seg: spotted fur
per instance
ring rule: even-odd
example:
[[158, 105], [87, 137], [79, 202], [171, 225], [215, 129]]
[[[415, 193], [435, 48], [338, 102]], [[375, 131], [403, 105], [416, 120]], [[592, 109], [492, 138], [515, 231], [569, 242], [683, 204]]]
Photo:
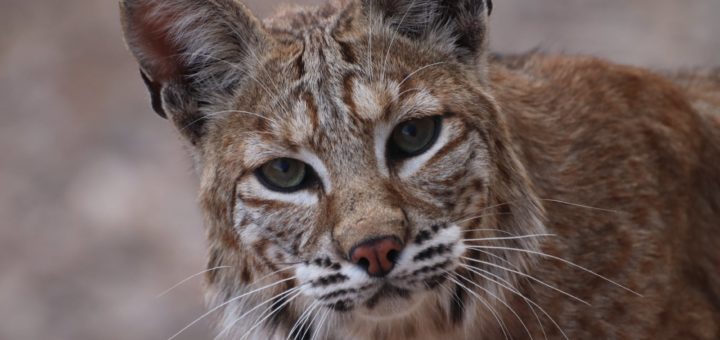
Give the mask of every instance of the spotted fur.
[[[189, 143], [201, 179], [200, 200], [206, 218], [210, 268], [224, 267], [207, 273], [208, 303], [218, 316], [218, 336], [230, 339], [345, 339], [654, 338], [717, 339], [720, 335], [720, 229], [720, 146], [716, 114], [719, 85], [706, 76], [701, 85], [687, 77], [667, 78], [639, 69], [615, 65], [595, 59], [533, 54], [519, 57], [487, 56], [487, 21], [493, 5], [489, 0], [364, 0], [335, 2], [316, 8], [290, 8], [262, 22], [235, 0], [122, 0], [121, 7], [126, 40], [138, 60], [158, 113], [171, 119]], [[443, 117], [439, 140], [424, 154], [400, 162], [387, 157], [387, 141], [395, 126], [410, 119], [433, 116]], [[267, 189], [255, 175], [256, 168], [275, 158], [295, 158], [311, 166], [319, 181], [299, 192], [281, 193]], [[404, 246], [385, 278], [372, 277], [350, 259], [349, 252], [361, 241], [390, 235]]]

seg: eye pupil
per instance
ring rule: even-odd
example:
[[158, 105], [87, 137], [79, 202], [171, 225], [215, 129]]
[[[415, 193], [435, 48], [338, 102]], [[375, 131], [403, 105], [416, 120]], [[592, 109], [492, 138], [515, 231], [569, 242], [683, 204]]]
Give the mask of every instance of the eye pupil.
[[290, 170], [291, 166], [290, 162], [284, 159], [274, 161], [272, 167], [277, 170], [283, 173], [287, 173]]
[[402, 134], [412, 138], [416, 138], [418, 134], [418, 130], [416, 125], [412, 122], [411, 122], [404, 125], [401, 130], [402, 130]]

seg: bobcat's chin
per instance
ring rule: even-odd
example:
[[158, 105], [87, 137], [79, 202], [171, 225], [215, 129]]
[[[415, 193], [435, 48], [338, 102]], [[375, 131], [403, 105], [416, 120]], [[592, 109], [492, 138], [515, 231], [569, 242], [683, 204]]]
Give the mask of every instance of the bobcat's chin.
[[429, 296], [434, 293], [434, 290], [416, 291], [411, 291], [398, 288], [390, 285], [386, 285], [381, 288], [376, 295], [372, 297], [354, 311], [356, 315], [372, 321], [382, 322], [407, 317], [422, 307]]

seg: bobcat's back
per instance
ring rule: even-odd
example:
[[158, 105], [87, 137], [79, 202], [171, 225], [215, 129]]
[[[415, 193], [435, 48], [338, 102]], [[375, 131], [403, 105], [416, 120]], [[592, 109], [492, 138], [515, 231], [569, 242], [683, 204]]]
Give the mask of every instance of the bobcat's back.
[[720, 129], [720, 68], [716, 68], [711, 70], [701, 70], [675, 73], [670, 76], [677, 84], [685, 90], [692, 104], [694, 109], [708, 119]]

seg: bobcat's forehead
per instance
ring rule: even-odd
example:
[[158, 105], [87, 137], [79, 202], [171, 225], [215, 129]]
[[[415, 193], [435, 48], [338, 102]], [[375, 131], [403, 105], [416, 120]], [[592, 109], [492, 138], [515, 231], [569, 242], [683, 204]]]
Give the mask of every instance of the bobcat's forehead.
[[[424, 82], [420, 75], [410, 75], [417, 67], [412, 64], [388, 62], [383, 69], [365, 64], [344, 54], [342, 45], [331, 35], [318, 29], [309, 31], [280, 47], [276, 53], [284, 53], [289, 50], [301, 51], [294, 55], [270, 58], [275, 64], [257, 72], [256, 85], [263, 83], [265, 88], [250, 106], [245, 93], [237, 101], [240, 108], [253, 107], [255, 115], [239, 113], [225, 119], [240, 121], [236, 124], [225, 122], [226, 133], [242, 140], [244, 167], [254, 168], [274, 158], [291, 157], [300, 159], [325, 173], [353, 175], [372, 167], [387, 175], [383, 154], [386, 141], [395, 125], [407, 119], [443, 114], [443, 91], [436, 91]], [[247, 131], [247, 119], [259, 121], [248, 134], [236, 134], [236, 127], [242, 124]], [[324, 185], [329, 185], [330, 179], [323, 176]], [[379, 48], [375, 53], [383, 53], [383, 49]]]

